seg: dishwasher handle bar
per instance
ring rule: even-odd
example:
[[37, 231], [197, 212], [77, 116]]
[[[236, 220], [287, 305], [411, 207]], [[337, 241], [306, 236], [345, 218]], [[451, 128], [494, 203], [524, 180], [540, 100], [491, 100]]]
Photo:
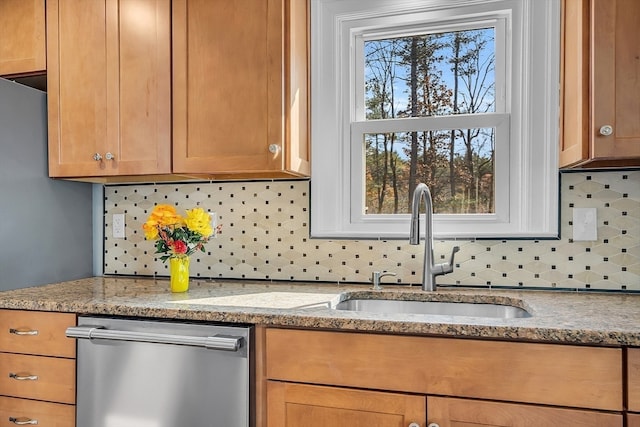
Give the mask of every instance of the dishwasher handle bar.
[[200, 336], [177, 335], [160, 333], [130, 331], [118, 330], [110, 330], [100, 326], [75, 326], [66, 329], [66, 336], [70, 338], [87, 339], [99, 339], [123, 341], [145, 342], [154, 343], [183, 345], [201, 347], [214, 350], [237, 351], [241, 348], [244, 337], [217, 335], [204, 337]]

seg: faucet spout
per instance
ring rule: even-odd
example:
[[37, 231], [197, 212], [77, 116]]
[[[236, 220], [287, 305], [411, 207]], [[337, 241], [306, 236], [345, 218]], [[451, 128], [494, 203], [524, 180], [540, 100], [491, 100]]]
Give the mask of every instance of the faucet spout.
[[459, 251], [459, 246], [454, 246], [449, 263], [434, 264], [433, 245], [433, 209], [432, 198], [428, 186], [423, 183], [419, 183], [414, 191], [412, 201], [410, 234], [409, 243], [413, 245], [419, 244], [420, 237], [419, 214], [420, 202], [424, 199], [425, 209], [425, 244], [423, 268], [423, 274], [422, 289], [425, 291], [434, 291], [436, 288], [435, 280], [436, 276], [446, 274], [453, 271], [455, 253]]

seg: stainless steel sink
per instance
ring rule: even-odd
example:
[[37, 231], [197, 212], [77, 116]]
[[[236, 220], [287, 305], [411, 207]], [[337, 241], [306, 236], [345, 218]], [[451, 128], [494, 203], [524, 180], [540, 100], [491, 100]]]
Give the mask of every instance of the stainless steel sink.
[[392, 313], [415, 314], [478, 317], [499, 318], [522, 318], [531, 317], [531, 314], [519, 307], [505, 305], [485, 303], [445, 302], [427, 301], [409, 301], [382, 299], [350, 299], [338, 303], [335, 307], [336, 310], [356, 311], [378, 313]]

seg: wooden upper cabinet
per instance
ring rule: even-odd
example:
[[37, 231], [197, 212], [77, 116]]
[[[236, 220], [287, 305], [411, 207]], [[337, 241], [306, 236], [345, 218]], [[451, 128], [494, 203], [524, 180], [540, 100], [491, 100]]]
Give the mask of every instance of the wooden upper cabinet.
[[46, 69], [45, 36], [45, 0], [1, 0], [0, 5], [0, 76], [7, 76], [43, 73]]
[[53, 177], [99, 177], [103, 176], [163, 174], [171, 172], [171, 19], [170, 0], [47, 0], [48, 104], [49, 130], [49, 175]]
[[562, 61], [563, 67], [562, 128], [560, 158], [560, 167], [585, 166], [591, 167], [612, 166], [640, 166], [640, 41], [640, 2], [636, 0], [563, 0], [563, 54]]
[[308, 6], [305, 0], [173, 0], [173, 172], [178, 174], [241, 175], [249, 177], [309, 175], [308, 118]]

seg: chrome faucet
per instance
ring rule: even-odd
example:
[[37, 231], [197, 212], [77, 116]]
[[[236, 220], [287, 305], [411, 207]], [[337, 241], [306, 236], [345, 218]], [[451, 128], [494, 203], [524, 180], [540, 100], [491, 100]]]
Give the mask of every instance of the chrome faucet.
[[459, 247], [455, 246], [452, 251], [451, 257], [449, 262], [438, 264], [434, 264], [433, 246], [433, 209], [432, 198], [428, 187], [425, 183], [421, 183], [416, 186], [413, 194], [411, 214], [410, 244], [415, 245], [419, 244], [420, 237], [419, 228], [419, 208], [421, 199], [425, 199], [425, 208], [426, 226], [422, 289], [425, 291], [434, 291], [436, 287], [435, 280], [435, 276], [447, 274], [453, 271], [455, 253], [459, 251]]

